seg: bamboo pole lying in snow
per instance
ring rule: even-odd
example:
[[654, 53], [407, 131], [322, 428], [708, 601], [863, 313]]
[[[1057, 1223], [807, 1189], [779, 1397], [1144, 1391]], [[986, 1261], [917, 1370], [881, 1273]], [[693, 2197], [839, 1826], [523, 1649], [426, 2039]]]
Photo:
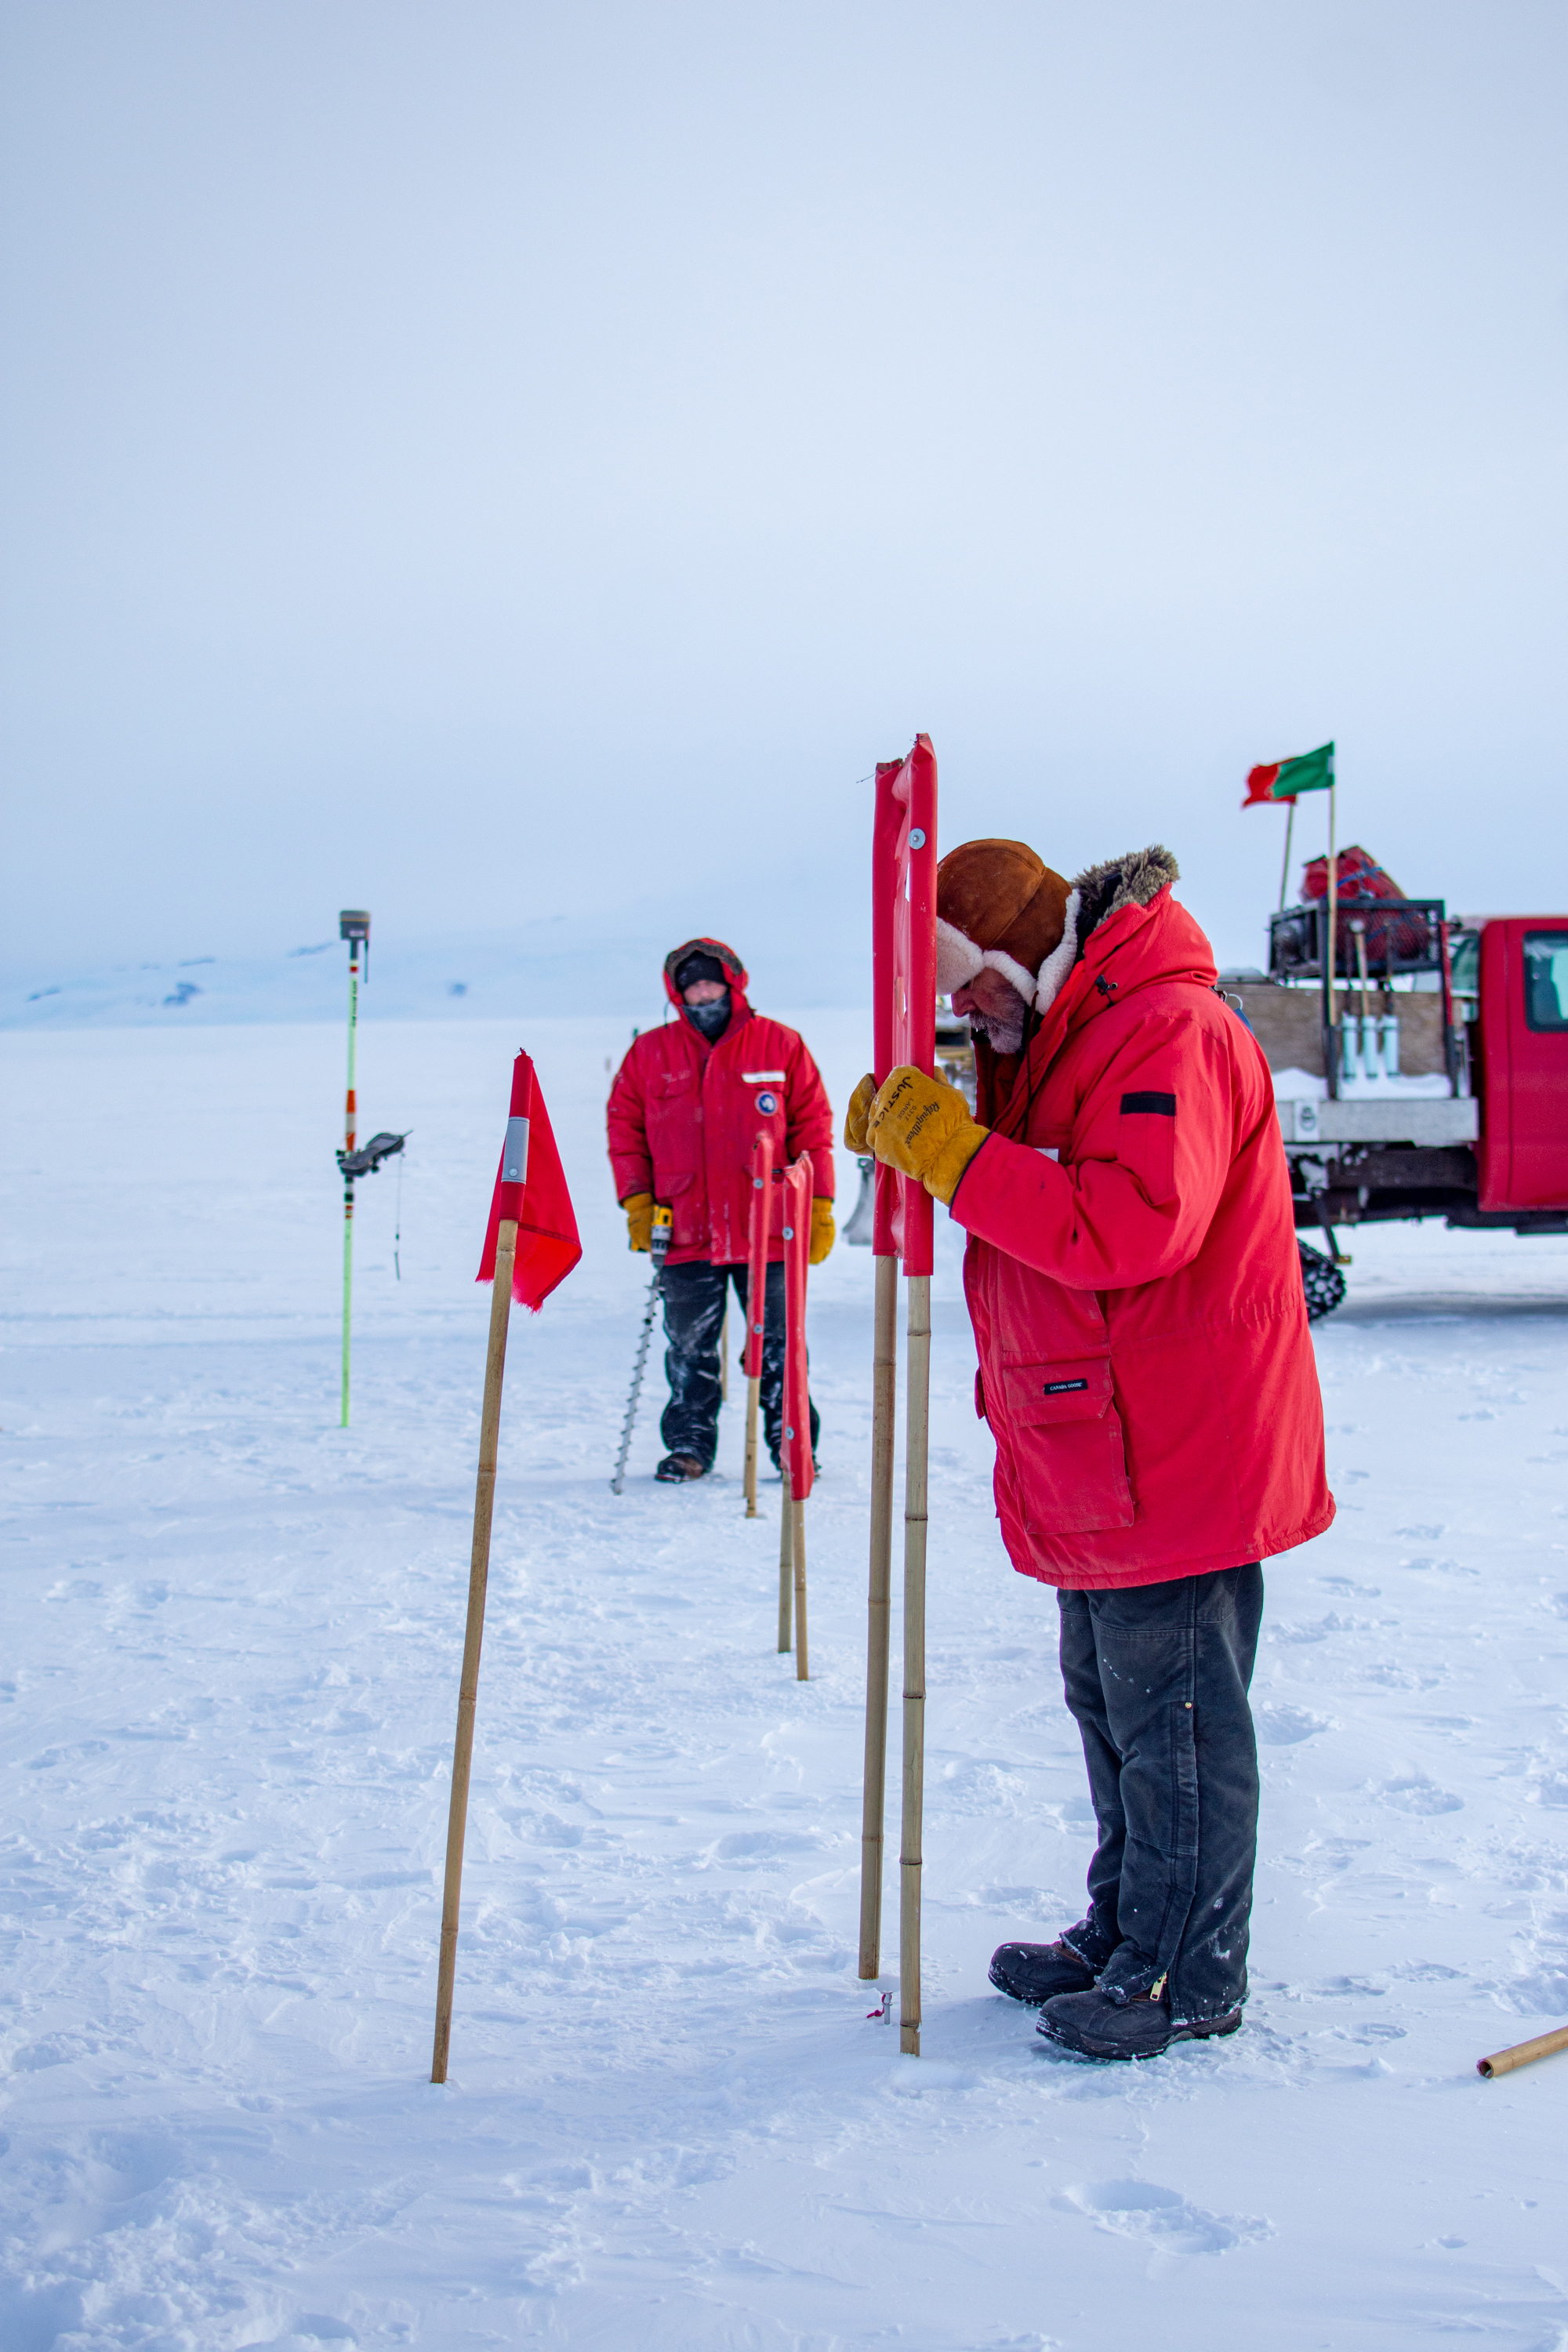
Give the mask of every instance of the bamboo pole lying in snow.
[[1489, 2079], [1512, 2071], [1552, 2054], [1568, 2051], [1568, 2027], [1563, 2027], [1502, 2050], [1479, 2061], [1477, 2070], [1483, 2077]]

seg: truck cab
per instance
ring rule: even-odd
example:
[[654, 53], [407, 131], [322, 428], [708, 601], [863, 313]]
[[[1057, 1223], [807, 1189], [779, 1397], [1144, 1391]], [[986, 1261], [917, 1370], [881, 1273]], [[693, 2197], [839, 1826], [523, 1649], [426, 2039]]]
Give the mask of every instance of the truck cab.
[[1375, 898], [1339, 897], [1334, 954], [1328, 952], [1329, 914], [1321, 901], [1286, 909], [1271, 919], [1269, 970], [1221, 973], [1219, 988], [1257, 1035], [1273, 1072], [1310, 1311], [1324, 1313], [1344, 1295], [1338, 1228], [1370, 1222], [1440, 1216], [1454, 1228], [1510, 1228], [1519, 1234], [1568, 1232], [1568, 915], [1448, 917], [1444, 901]]

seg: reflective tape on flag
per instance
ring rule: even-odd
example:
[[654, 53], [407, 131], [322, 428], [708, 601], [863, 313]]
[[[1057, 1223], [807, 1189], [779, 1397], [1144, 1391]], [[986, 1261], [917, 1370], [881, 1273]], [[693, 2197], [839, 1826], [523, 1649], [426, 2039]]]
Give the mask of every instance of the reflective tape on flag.
[[508, 1119], [503, 1151], [501, 1181], [508, 1183], [526, 1183], [529, 1152], [530, 1119], [526, 1117], [514, 1117]]

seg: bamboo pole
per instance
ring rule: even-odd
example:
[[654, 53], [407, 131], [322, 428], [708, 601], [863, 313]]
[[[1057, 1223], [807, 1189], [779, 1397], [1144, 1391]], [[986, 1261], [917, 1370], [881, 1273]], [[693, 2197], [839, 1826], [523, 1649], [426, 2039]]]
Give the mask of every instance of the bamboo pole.
[[925, 1604], [931, 1322], [929, 1276], [910, 1276], [906, 1328], [907, 1411], [904, 1583], [904, 1679], [901, 1839], [900, 1843], [900, 2052], [919, 2055], [921, 2022], [921, 1946], [925, 1683]]
[[798, 1681], [809, 1680], [807, 1623], [806, 1565], [805, 1527], [805, 1498], [797, 1500], [792, 1497], [789, 1504], [793, 1563], [796, 1673]]
[[729, 1307], [727, 1298], [720, 1335], [721, 1386], [721, 1403], [727, 1403], [729, 1396]]
[[791, 1484], [787, 1457], [782, 1459], [783, 1494], [781, 1518], [779, 1568], [778, 1629], [777, 1647], [780, 1654], [787, 1653], [792, 1647], [792, 1625], [794, 1568], [793, 1556], [794, 1518], [792, 1507]]
[[484, 1388], [474, 1515], [468, 1608], [452, 1771], [439, 1957], [437, 2016], [431, 2081], [439, 2084], [447, 2080], [452, 2013], [463, 1858], [479, 1673], [487, 1589], [501, 1400], [518, 1223], [503, 1217], [499, 1225]]
[[747, 1384], [744, 1466], [745, 1517], [752, 1518], [757, 1517], [758, 1425], [760, 1377], [751, 1377]]
[[1479, 2060], [1477, 2070], [1486, 2079], [1513, 2071], [1552, 2054], [1568, 2051], [1568, 2027], [1563, 2027], [1505, 2049]]
[[860, 1919], [859, 1977], [873, 1981], [879, 1976], [885, 1832], [885, 1796], [889, 1660], [890, 1585], [896, 1380], [898, 1261], [891, 1254], [875, 1259], [871, 1490]]

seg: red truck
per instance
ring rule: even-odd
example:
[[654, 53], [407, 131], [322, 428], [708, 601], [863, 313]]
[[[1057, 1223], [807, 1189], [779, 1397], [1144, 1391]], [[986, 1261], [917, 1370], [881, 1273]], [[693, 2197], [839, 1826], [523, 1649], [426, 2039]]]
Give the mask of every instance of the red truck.
[[1329, 908], [1321, 899], [1271, 917], [1268, 970], [1222, 972], [1219, 988], [1257, 1034], [1275, 1074], [1279, 1114], [1292, 1179], [1298, 1238], [1310, 1315], [1327, 1314], [1345, 1295], [1338, 1228], [1363, 1223], [1441, 1216], [1452, 1228], [1510, 1229], [1518, 1234], [1568, 1233], [1568, 915], [1448, 917], [1444, 901], [1350, 895], [1338, 897], [1332, 980], [1328, 979]]

